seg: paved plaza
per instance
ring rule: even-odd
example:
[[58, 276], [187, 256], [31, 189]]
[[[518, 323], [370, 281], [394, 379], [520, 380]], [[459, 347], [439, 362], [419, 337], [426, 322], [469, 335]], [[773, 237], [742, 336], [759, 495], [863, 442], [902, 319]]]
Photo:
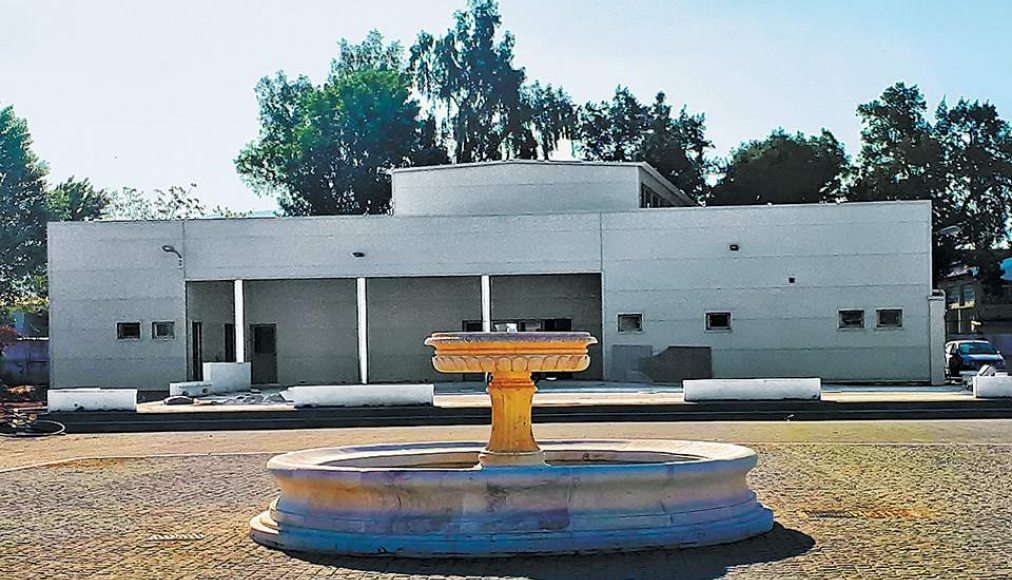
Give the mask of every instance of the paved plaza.
[[379, 442], [485, 439], [487, 427], [444, 427], [114, 435], [73, 435], [47, 440], [0, 440], [0, 569], [4, 578], [295, 578], [325, 576], [344, 578], [610, 578], [817, 577], [1012, 578], [1012, 421], [983, 421], [573, 424], [535, 426], [539, 439], [639, 437], [717, 440], [745, 444], [759, 451], [760, 461], [750, 480], [763, 502], [775, 510], [778, 525], [773, 532], [744, 542], [721, 547], [611, 555], [425, 561], [369, 558], [325, 558], [276, 552], [256, 545], [246, 536], [249, 517], [264, 509], [278, 491], [263, 465], [272, 454], [302, 448]]

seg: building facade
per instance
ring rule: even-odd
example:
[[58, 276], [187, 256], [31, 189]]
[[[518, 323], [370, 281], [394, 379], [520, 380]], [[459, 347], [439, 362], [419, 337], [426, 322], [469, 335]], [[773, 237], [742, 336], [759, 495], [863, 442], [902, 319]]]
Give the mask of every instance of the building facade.
[[484, 330], [586, 330], [599, 338], [591, 368], [574, 378], [665, 382], [665, 376], [644, 374], [644, 362], [672, 347], [709, 347], [714, 377], [816, 377], [841, 381], [930, 381], [942, 371], [932, 352], [942, 353], [944, 303], [932, 295], [929, 202], [905, 202], [700, 208], [646, 164], [510, 161], [393, 171], [393, 215], [49, 224], [51, 382], [55, 387], [95, 386], [166, 390], [168, 382], [199, 378], [200, 361], [250, 360], [255, 382], [290, 385], [456, 380], [434, 372], [423, 339], [434, 331]]

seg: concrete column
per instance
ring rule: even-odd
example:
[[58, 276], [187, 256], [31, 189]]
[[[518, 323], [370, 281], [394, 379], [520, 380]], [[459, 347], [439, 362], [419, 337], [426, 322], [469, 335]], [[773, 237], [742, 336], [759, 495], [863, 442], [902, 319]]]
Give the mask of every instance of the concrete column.
[[490, 282], [490, 275], [481, 275], [481, 294], [482, 316], [482, 330], [485, 332], [491, 332], [491, 305]]
[[945, 360], [944, 349], [946, 332], [945, 331], [945, 315], [946, 303], [944, 291], [936, 290], [929, 298], [929, 342], [930, 380], [933, 385], [941, 385], [945, 383]]
[[236, 362], [245, 362], [245, 334], [244, 307], [245, 303], [244, 298], [244, 294], [243, 279], [234, 280], [233, 296], [234, 302], [234, 322]]
[[366, 279], [359, 277], [357, 280], [357, 326], [358, 348], [358, 356], [360, 380], [362, 384], [368, 384], [368, 361], [367, 318]]

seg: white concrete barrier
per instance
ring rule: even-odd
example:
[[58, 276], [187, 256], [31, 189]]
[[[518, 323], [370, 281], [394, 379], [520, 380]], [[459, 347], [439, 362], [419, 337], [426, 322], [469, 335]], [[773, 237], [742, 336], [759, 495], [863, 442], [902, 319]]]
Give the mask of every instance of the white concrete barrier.
[[724, 400], [819, 400], [821, 396], [821, 378], [764, 378], [762, 379], [696, 379], [683, 381], [683, 398], [686, 402]]
[[47, 394], [47, 412], [96, 411], [136, 411], [137, 403], [137, 389], [71, 388], [69, 389], [50, 389]]
[[213, 362], [211, 363], [203, 363], [203, 381], [212, 383], [212, 393], [216, 394], [251, 390], [251, 363], [246, 362], [238, 363], [231, 363]]
[[973, 393], [975, 398], [1012, 398], [1012, 376], [1004, 375], [995, 375], [991, 376], [974, 376], [972, 379]]
[[369, 384], [360, 385], [295, 386], [288, 389], [296, 408], [311, 407], [391, 406], [410, 405], [433, 405], [434, 385], [430, 384]]
[[196, 397], [208, 395], [214, 393], [213, 388], [213, 384], [209, 381], [190, 381], [186, 382], [177, 382], [169, 384], [169, 396], [181, 396]]

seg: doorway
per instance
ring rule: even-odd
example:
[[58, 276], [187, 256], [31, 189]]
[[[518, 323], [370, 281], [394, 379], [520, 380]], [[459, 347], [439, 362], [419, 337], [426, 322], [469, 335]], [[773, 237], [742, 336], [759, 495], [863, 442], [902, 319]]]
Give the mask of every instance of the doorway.
[[257, 324], [251, 325], [252, 345], [251, 368], [251, 382], [255, 384], [270, 384], [277, 383], [276, 324]]
[[194, 320], [191, 324], [191, 358], [192, 378], [196, 381], [203, 381], [203, 376], [202, 368], [203, 358], [202, 323]]

